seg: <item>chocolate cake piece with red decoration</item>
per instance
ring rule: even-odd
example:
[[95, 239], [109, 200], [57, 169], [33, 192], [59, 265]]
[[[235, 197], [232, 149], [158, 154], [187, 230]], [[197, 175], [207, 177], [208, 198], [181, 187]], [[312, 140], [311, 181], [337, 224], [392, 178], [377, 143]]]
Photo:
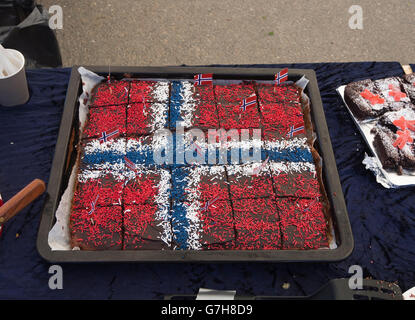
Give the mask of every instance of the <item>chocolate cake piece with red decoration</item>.
[[271, 173], [269, 169], [269, 164], [253, 163], [255, 164], [231, 165], [226, 166], [231, 198], [232, 200], [257, 198], [260, 197], [270, 197], [275, 195], [273, 185]]
[[83, 139], [88, 138], [107, 139], [109, 135], [110, 137], [113, 136], [125, 135], [126, 131], [126, 105], [113, 105], [97, 108], [90, 108], [87, 122], [83, 131], [82, 137]]
[[170, 84], [168, 81], [139, 80], [135, 80], [131, 82], [129, 97], [129, 103], [141, 103], [156, 102], [165, 104], [168, 103], [169, 98]]
[[123, 245], [123, 250], [161, 250], [170, 249], [170, 239], [166, 238], [165, 227], [165, 221], [157, 216], [158, 206], [154, 203], [140, 203], [142, 204], [128, 205], [125, 206], [123, 221], [124, 238]]
[[354, 116], [360, 120], [364, 120], [376, 117], [390, 110], [389, 105], [381, 95], [381, 93], [373, 81], [369, 79], [365, 80], [353, 82], [347, 85], [345, 89], [344, 96], [345, 101], [350, 109]]
[[126, 107], [127, 111], [127, 125], [126, 127], [128, 136], [136, 136], [140, 135], [153, 133], [160, 129], [166, 128], [168, 123], [169, 108], [167, 102], [146, 102], [144, 103], [131, 103]]
[[314, 163], [308, 162], [273, 162], [269, 165], [276, 197], [287, 197], [314, 198], [322, 196], [315, 168]]
[[292, 84], [287, 84], [285, 83], [278, 85], [266, 83], [257, 83], [256, 85], [258, 93], [258, 97], [260, 106], [265, 105], [279, 103], [297, 105], [300, 103], [300, 93], [299, 89], [296, 85]]
[[[218, 84], [214, 86], [214, 90], [217, 104], [221, 106], [238, 106], [242, 104], [243, 100], [249, 98], [247, 97], [256, 96], [254, 87], [254, 83], [237, 83], [233, 84]], [[256, 98], [254, 103], [253, 106], [256, 106]]]
[[403, 88], [402, 79], [395, 77], [390, 77], [388, 78], [382, 79], [374, 81], [375, 86], [380, 93], [380, 95], [384, 100], [387, 105], [388, 105], [389, 111], [395, 111], [400, 109], [406, 106], [410, 101], [409, 97], [406, 94]]
[[91, 209], [89, 208], [84, 208], [72, 211], [70, 217], [70, 225], [71, 243], [72, 247], [77, 247], [83, 250], [122, 250], [123, 234], [122, 235], [123, 216], [121, 206], [117, 206], [99, 207], [97, 206]]
[[282, 103], [277, 103], [271, 104], [262, 105], [260, 110], [261, 110], [264, 140], [269, 141], [275, 141], [283, 139], [290, 139], [294, 137], [305, 137], [305, 127], [302, 109], [300, 105], [290, 103], [286, 104]]
[[179, 201], [184, 201], [191, 202], [196, 200], [206, 202], [217, 197], [221, 200], [229, 200], [229, 189], [227, 183], [226, 171], [224, 166], [211, 166], [204, 165], [200, 166], [182, 167], [173, 168], [172, 173], [172, 199]]
[[92, 92], [91, 105], [92, 108], [97, 107], [108, 106], [128, 104], [128, 100], [129, 88], [130, 86], [128, 81], [109, 80], [105, 80], [96, 86]]
[[97, 170], [81, 170], [78, 175], [78, 181], [77, 181], [73, 198], [72, 209], [76, 209], [85, 208], [91, 210], [93, 205], [100, 207], [117, 205], [121, 206], [121, 202], [124, 188], [124, 175], [106, 170], [101, 171]]
[[280, 218], [275, 199], [272, 197], [265, 198], [241, 199], [232, 201], [233, 205], [236, 235], [235, 248], [233, 249], [246, 250], [277, 250], [281, 248]]
[[243, 103], [240, 105], [218, 105], [218, 113], [220, 121], [220, 127], [228, 130], [233, 129], [256, 128], [260, 128], [260, 114], [259, 114], [256, 102], [254, 104], [244, 107]]
[[174, 213], [172, 218], [173, 240], [177, 245], [176, 249], [190, 249], [195, 250], [208, 249], [211, 244], [222, 244], [231, 242], [235, 240], [235, 234], [232, 207], [230, 200], [220, 200], [205, 202], [197, 201], [187, 202], [173, 201], [173, 206], [172, 208]]
[[276, 204], [279, 212], [280, 220], [280, 228], [282, 236], [282, 249], [298, 249], [302, 250], [309, 249], [313, 249], [328, 248], [329, 246], [327, 219], [325, 217], [322, 203], [316, 199], [286, 198], [276, 198]]
[[[161, 193], [168, 191], [170, 191], [171, 184], [169, 171], [166, 169], [154, 167], [138, 167], [135, 172], [131, 171], [126, 175], [125, 185], [123, 193], [123, 203], [127, 205], [131, 205], [147, 203], [155, 203], [160, 200], [159, 198]], [[170, 193], [166, 194], [168, 201], [170, 197]]]
[[409, 107], [405, 107], [398, 111], [385, 113], [378, 121], [377, 125], [373, 128], [372, 133], [375, 135], [374, 140], [374, 147], [384, 168], [389, 169], [397, 169], [398, 174], [401, 174], [403, 169], [411, 169], [415, 168], [415, 147], [414, 143], [415, 135], [415, 110]]
[[227, 129], [258, 128], [260, 124], [260, 118], [258, 110], [257, 99], [253, 84], [229, 84], [227, 85], [215, 85], [215, 92], [217, 104], [217, 108], [221, 127]]

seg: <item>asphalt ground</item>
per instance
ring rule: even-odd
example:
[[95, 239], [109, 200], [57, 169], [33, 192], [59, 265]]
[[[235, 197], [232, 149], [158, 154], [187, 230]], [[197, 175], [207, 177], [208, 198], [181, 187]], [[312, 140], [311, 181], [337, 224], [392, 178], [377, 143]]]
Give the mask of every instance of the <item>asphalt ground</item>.
[[[62, 54], [64, 66], [81, 65], [126, 65], [135, 66], [233, 64], [327, 62], [374, 61], [398, 61], [404, 64], [415, 63], [415, 2], [399, 0], [329, 0], [294, 0], [290, 1], [268, 0], [245, 1], [239, 0], [102, 0], [98, 1], [78, 0], [39, 0], [46, 9], [53, 5], [61, 5], [63, 12], [63, 28], [56, 31]], [[353, 15], [348, 11], [352, 5], [358, 5], [362, 8], [363, 29], [350, 29], [349, 22]]]

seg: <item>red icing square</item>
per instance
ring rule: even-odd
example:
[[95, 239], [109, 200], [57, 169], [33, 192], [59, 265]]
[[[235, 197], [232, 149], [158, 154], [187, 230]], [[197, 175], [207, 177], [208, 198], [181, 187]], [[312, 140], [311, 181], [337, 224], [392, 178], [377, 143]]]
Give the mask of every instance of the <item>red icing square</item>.
[[216, 98], [218, 105], [230, 106], [231, 105], [237, 106], [242, 103], [243, 99], [247, 98], [252, 95], [255, 95], [255, 91], [252, 84], [231, 84], [227, 85], [215, 85], [214, 89], [215, 91]]
[[91, 106], [94, 107], [108, 106], [122, 104], [128, 104], [128, 97], [129, 83], [126, 81], [120, 81], [112, 80], [109, 83], [105, 81], [98, 85], [94, 93]]
[[73, 209], [70, 218], [70, 229], [73, 247], [80, 247], [81, 250], [122, 250], [122, 213], [121, 206], [111, 206], [109, 207], [98, 207], [90, 214], [88, 209]]
[[154, 203], [155, 197], [159, 191], [157, 186], [160, 180], [160, 176], [154, 172], [149, 170], [144, 170], [144, 172], [137, 174], [135, 178], [130, 180], [126, 183], [123, 195], [123, 199], [124, 203], [128, 205], [137, 204], [150, 203]]
[[126, 106], [122, 105], [118, 106], [109, 106], [97, 108], [90, 108], [89, 113], [89, 117], [83, 132], [83, 138], [100, 137], [103, 132], [109, 133], [115, 131], [113, 130], [118, 130], [118, 136], [125, 134], [126, 130]]
[[264, 197], [269, 197], [274, 195], [272, 179], [271, 175], [267, 167], [255, 173], [254, 170], [248, 171], [244, 170], [243, 168], [248, 166], [238, 165], [228, 166], [227, 168], [229, 185], [231, 197], [233, 199], [253, 198]]
[[313, 199], [278, 198], [280, 199], [276, 199], [278, 208], [280, 212], [283, 249], [316, 249], [326, 247], [328, 247], [328, 239], [327, 235], [328, 229], [322, 205], [318, 200]]
[[208, 206], [207, 210], [205, 210], [203, 205], [199, 211], [199, 218], [201, 222], [201, 235], [200, 237], [202, 245], [208, 245], [210, 244], [227, 242], [235, 239], [234, 224], [231, 203], [228, 201], [219, 200]]
[[162, 240], [163, 236], [163, 229], [160, 225], [160, 221], [157, 219], [156, 214], [158, 209], [156, 204], [142, 203], [144, 204], [130, 205], [125, 206], [124, 215], [124, 250], [139, 249], [167, 249], [168, 245]]
[[[264, 140], [274, 141], [275, 140], [291, 138], [290, 133], [293, 129], [304, 127], [304, 122], [302, 110], [300, 104], [290, 105], [286, 105], [279, 103], [275, 103], [273, 104], [269, 104], [261, 105], [260, 109], [262, 117], [263, 130]], [[305, 135], [304, 129], [293, 133], [292, 137], [304, 137]]]
[[235, 249], [246, 250], [261, 250], [280, 249], [281, 247], [279, 215], [274, 198], [259, 198], [255, 199], [233, 200], [235, 226], [237, 237], [235, 244]]
[[258, 128], [260, 124], [260, 117], [256, 103], [255, 105], [247, 107], [245, 111], [241, 110], [240, 105], [218, 105], [218, 111], [220, 122], [220, 127], [227, 130], [231, 129], [250, 128]]
[[76, 189], [74, 193], [73, 202], [73, 208], [84, 208], [91, 211], [92, 203], [94, 202], [96, 207], [117, 205], [121, 205], [121, 200], [123, 191], [124, 179], [115, 178], [112, 173], [104, 171], [84, 171], [84, 176], [86, 176], [85, 172], [91, 172], [91, 178], [84, 181], [78, 181], [76, 185]]
[[170, 84], [166, 81], [133, 81], [131, 82], [129, 102], [134, 103], [154, 102], [167, 103], [169, 98], [169, 92]]
[[257, 84], [259, 100], [261, 105], [272, 104], [276, 103], [289, 104], [296, 104], [300, 102], [300, 97], [297, 88], [293, 85], [283, 84], [277, 86], [273, 84]]
[[319, 183], [315, 171], [311, 172], [307, 171], [308, 172], [296, 172], [284, 173], [282, 172], [278, 174], [273, 172], [273, 179], [275, 190], [277, 196], [290, 196], [301, 197], [314, 198], [322, 196], [321, 195]]

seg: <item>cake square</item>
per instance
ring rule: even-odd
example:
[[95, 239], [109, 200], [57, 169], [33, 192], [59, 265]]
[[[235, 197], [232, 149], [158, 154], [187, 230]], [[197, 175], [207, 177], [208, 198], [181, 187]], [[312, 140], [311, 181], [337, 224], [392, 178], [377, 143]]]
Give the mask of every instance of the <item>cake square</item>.
[[168, 81], [136, 80], [135, 81], [131, 81], [131, 85], [129, 95], [129, 103], [141, 103], [156, 102], [164, 104], [167, 104], [169, 100], [169, 95], [170, 85]]
[[164, 201], [166, 205], [170, 202], [171, 180], [171, 175], [169, 170], [157, 167], [146, 167], [138, 166], [136, 172], [128, 168], [128, 173], [126, 173], [125, 187], [123, 193], [123, 203], [127, 205], [131, 205], [147, 203], [156, 203], [162, 205]]
[[116, 138], [111, 139], [106, 142], [102, 142], [98, 139], [94, 139], [82, 140], [80, 143], [81, 153], [79, 164], [80, 170], [98, 170], [102, 171], [106, 170], [114, 173], [118, 173], [124, 170], [124, 159], [126, 152], [126, 139], [124, 138], [114, 137]]
[[260, 105], [265, 105], [278, 103], [285, 104], [294, 105], [300, 103], [300, 98], [299, 89], [293, 84], [287, 84], [285, 83], [278, 85], [267, 83], [257, 83], [258, 97], [259, 97]]
[[255, 104], [247, 107], [243, 111], [243, 106], [239, 105], [227, 105], [229, 104], [218, 105], [218, 113], [220, 121], [220, 127], [227, 130], [232, 129], [255, 128], [259, 128], [260, 124], [260, 117], [257, 105], [255, 101]]
[[315, 199], [281, 198], [277, 198], [276, 200], [281, 222], [282, 244], [282, 249], [297, 249], [304, 250], [311, 249], [328, 248], [328, 226], [324, 215], [322, 203]]
[[[214, 88], [216, 99], [218, 105], [227, 106], [238, 106], [242, 104], [243, 100], [255, 94], [255, 92], [253, 84], [248, 84], [242, 83], [240, 84], [233, 84], [219, 85], [215, 85]], [[256, 102], [255, 105], [256, 107]]]
[[235, 227], [237, 236], [235, 244], [235, 249], [244, 250], [258, 250], [281, 249], [280, 219], [274, 198], [258, 198], [256, 199], [245, 199], [233, 200]]
[[172, 198], [177, 201], [184, 201], [188, 202], [199, 201], [204, 202], [211, 201], [216, 198], [223, 200], [229, 200], [229, 190], [227, 184], [226, 174], [224, 166], [195, 166], [191, 167], [183, 167], [173, 168], [172, 173]]
[[172, 224], [173, 230], [173, 237], [178, 249], [185, 249], [200, 250], [212, 244], [229, 242], [235, 240], [235, 235], [232, 208], [229, 200], [222, 200], [212, 201], [205, 203], [196, 200], [192, 202], [187, 202], [173, 201], [173, 208]]
[[147, 102], [145, 103], [132, 103], [126, 107], [127, 111], [127, 124], [126, 128], [128, 136], [134, 136], [153, 133], [160, 129], [166, 128], [168, 123], [169, 109], [167, 102]]
[[157, 205], [153, 203], [141, 203], [143, 204], [129, 205], [125, 205], [123, 224], [124, 233], [123, 250], [162, 250], [170, 248], [171, 234], [171, 230], [170, 221], [160, 217], [157, 213], [159, 209]]
[[253, 164], [237, 165], [228, 165], [226, 168], [230, 189], [231, 199], [234, 200], [249, 198], [267, 197], [274, 196], [272, 177], [269, 168], [269, 164], [265, 163], [265, 165], [258, 163]]
[[78, 247], [82, 250], [122, 250], [122, 211], [121, 206], [110, 206], [108, 207], [97, 207], [92, 211], [85, 208], [72, 210], [70, 218], [70, 223], [71, 243], [72, 247]]
[[398, 174], [403, 174], [402, 169], [415, 169], [415, 146], [414, 142], [415, 136], [415, 132], [409, 129], [392, 131], [388, 128], [381, 125], [378, 125], [372, 130], [375, 135], [373, 143], [378, 156], [382, 164], [385, 169], [397, 169]]
[[105, 142], [107, 136], [115, 137], [116, 136], [125, 135], [126, 131], [126, 105], [113, 105], [97, 108], [90, 108], [89, 115], [85, 128], [84, 127], [82, 138], [96, 138], [103, 139]]
[[289, 196], [291, 197], [312, 198], [321, 197], [320, 185], [319, 184], [314, 164], [310, 162], [270, 162], [270, 169], [272, 176], [273, 183], [275, 191], [277, 197], [285, 197]]
[[381, 95], [381, 93], [375, 83], [369, 79], [364, 80], [353, 82], [347, 85], [345, 89], [344, 96], [345, 101], [352, 112], [354, 116], [360, 120], [364, 120], [376, 117], [390, 110], [389, 105]]
[[170, 128], [175, 129], [178, 125], [178, 121], [183, 128], [198, 128], [202, 129], [219, 128], [219, 120], [216, 108], [216, 104], [212, 86], [195, 86], [191, 81], [173, 81], [171, 85], [170, 106]]
[[397, 77], [391, 77], [374, 81], [375, 86], [380, 93], [380, 95], [388, 106], [389, 110], [391, 111], [400, 109], [410, 102], [410, 100], [406, 94], [406, 93], [402, 92], [402, 80]]
[[260, 109], [262, 118], [264, 140], [273, 141], [283, 139], [290, 139], [296, 137], [305, 137], [305, 126], [301, 104], [268, 103], [261, 105]]
[[122, 81], [113, 80], [109, 81], [104, 81], [97, 85], [92, 94], [91, 107], [100, 107], [105, 106], [122, 105], [128, 103], [129, 83], [126, 81]]
[[100, 207], [117, 205], [121, 206], [121, 202], [124, 186], [124, 176], [121, 174], [107, 170], [101, 171], [96, 170], [92, 171], [88, 170], [82, 170], [78, 175], [78, 180], [75, 189], [73, 199], [72, 208], [77, 209], [84, 208], [90, 211], [95, 205]]

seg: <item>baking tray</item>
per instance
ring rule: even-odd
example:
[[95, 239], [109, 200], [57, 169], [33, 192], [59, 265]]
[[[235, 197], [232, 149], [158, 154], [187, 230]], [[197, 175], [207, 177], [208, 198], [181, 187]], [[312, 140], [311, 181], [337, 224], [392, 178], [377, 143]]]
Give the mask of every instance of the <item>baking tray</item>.
[[[55, 222], [55, 213], [63, 193], [67, 186], [71, 171], [76, 159], [76, 151], [74, 147], [79, 139], [79, 123], [78, 119], [79, 105], [78, 99], [82, 91], [81, 79], [77, 66], [73, 67], [69, 84], [48, 186], [46, 202], [42, 211], [37, 241], [37, 248], [40, 255], [48, 261], [57, 263], [74, 262], [327, 262], [340, 261], [348, 257], [352, 252], [354, 245], [353, 237], [333, 152], [316, 77], [315, 72], [310, 69], [289, 69], [288, 76], [288, 81], [298, 81], [304, 74], [310, 81], [305, 91], [310, 99], [312, 112], [312, 118], [317, 136], [315, 146], [323, 160], [323, 179], [332, 210], [332, 219], [337, 247], [336, 249], [300, 250], [221, 250], [203, 251], [181, 250], [154, 250], [120, 251], [116, 250], [98, 251], [82, 251], [78, 250], [58, 251], [52, 251], [48, 244], [48, 234]], [[128, 73], [137, 78], [193, 79], [194, 74], [205, 73], [213, 73], [215, 79], [256, 80], [274, 80], [274, 75], [282, 69], [270, 68], [224, 68], [202, 67], [115, 67], [111, 66], [111, 75], [117, 79], [123, 78], [123, 73]], [[108, 75], [108, 66], [88, 66], [87, 69], [103, 76]]]

